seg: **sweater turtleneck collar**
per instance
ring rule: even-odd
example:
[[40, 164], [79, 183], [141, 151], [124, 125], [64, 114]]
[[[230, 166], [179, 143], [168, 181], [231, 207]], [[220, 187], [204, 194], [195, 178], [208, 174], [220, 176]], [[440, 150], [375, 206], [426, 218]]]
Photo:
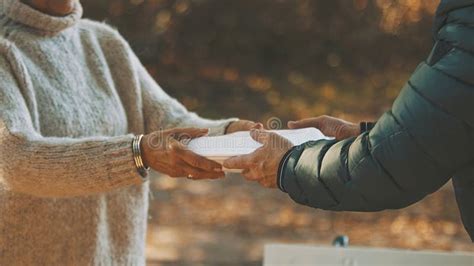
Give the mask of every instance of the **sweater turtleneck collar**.
[[76, 1], [73, 11], [69, 14], [65, 16], [54, 16], [41, 12], [18, 0], [0, 0], [0, 12], [12, 20], [36, 29], [49, 32], [58, 32], [68, 28], [76, 24], [81, 19], [83, 11], [82, 7], [79, 1]]

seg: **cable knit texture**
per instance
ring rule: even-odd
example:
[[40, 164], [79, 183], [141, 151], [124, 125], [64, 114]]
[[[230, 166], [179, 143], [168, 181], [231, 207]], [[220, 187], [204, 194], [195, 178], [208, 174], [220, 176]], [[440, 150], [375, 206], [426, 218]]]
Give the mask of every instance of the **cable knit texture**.
[[82, 8], [78, 1], [70, 16], [54, 17], [37, 11], [17, 0], [0, 0], [0, 250], [0, 265], [145, 265], [144, 251], [148, 205], [148, 182], [140, 177], [133, 162], [131, 146], [133, 135], [173, 127], [199, 127], [210, 128], [212, 134], [222, 134], [229, 122], [236, 119], [214, 121], [201, 118], [187, 110], [162, 90], [146, 71], [123, 38], [106, 24], [81, 19]]

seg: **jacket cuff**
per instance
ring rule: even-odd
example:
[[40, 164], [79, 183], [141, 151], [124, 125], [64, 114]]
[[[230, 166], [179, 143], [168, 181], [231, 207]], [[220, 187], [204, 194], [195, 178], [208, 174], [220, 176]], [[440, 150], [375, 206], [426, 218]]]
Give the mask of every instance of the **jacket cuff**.
[[279, 189], [283, 192], [287, 193], [283, 185], [284, 171], [286, 165], [291, 154], [294, 150], [296, 146], [288, 150], [282, 158], [279, 165], [277, 175], [277, 185]]
[[[327, 151], [337, 140], [319, 140], [317, 141], [311, 141], [296, 147], [290, 152], [286, 161], [282, 166], [281, 175], [281, 186], [295, 202], [305, 205], [311, 204], [318, 208], [324, 207], [333, 206], [337, 203], [332, 196], [327, 187], [323, 184], [319, 178], [319, 171], [322, 158]], [[304, 191], [312, 190], [311, 196]]]
[[289, 193], [287, 189], [293, 186], [292, 180], [284, 180], [287, 179], [295, 178], [294, 170], [301, 156], [306, 148], [314, 146], [319, 142], [321, 143], [321, 141], [309, 141], [309, 142], [302, 144], [298, 146], [295, 146], [286, 153], [283, 157], [281, 161], [279, 166], [277, 178], [277, 182], [278, 186], [282, 192]]
[[364, 133], [371, 130], [375, 127], [376, 123], [377, 122], [360, 122], [360, 134]]

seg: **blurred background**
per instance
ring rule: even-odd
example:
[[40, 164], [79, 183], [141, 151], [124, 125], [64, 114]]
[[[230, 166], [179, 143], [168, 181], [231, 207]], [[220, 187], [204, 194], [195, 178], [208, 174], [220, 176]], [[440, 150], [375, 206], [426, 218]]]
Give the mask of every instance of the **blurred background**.
[[[354, 121], [375, 120], [388, 108], [417, 64], [426, 58], [432, 45], [432, 20], [439, 0], [137, 0], [82, 0], [86, 17], [102, 21], [114, 26], [124, 35], [150, 72], [167, 92], [178, 99], [190, 109], [210, 118], [219, 118], [233, 116], [264, 122], [273, 117], [278, 117], [285, 125], [287, 120], [327, 114]], [[270, 242], [328, 244], [338, 234], [349, 235], [352, 245], [393, 248], [474, 251], [461, 223], [450, 184], [420, 203], [402, 211], [388, 211], [371, 214], [326, 212], [297, 206], [282, 192], [262, 189], [233, 175], [225, 180], [193, 182], [162, 177], [153, 179], [147, 247], [147, 256], [150, 264], [209, 265], [261, 265], [263, 244]]]

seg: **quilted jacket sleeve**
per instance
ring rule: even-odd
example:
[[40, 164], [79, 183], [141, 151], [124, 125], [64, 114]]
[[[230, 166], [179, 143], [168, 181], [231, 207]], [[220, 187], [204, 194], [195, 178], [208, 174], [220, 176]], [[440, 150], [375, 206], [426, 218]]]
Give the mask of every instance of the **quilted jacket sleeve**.
[[442, 42], [449, 44], [449, 48], [434, 61], [421, 63], [403, 89], [390, 110], [381, 117], [374, 128], [358, 137], [337, 142], [328, 140], [307, 143], [293, 149], [282, 168], [281, 187], [298, 203], [321, 209], [343, 211], [374, 211], [401, 208], [416, 202], [438, 189], [444, 184], [458, 171], [471, 163], [473, 158], [474, 94], [474, 30], [471, 23], [459, 23], [465, 20], [472, 20], [474, 8], [470, 7], [461, 9], [448, 16], [448, 23], [440, 30], [438, 42], [435, 48]]

